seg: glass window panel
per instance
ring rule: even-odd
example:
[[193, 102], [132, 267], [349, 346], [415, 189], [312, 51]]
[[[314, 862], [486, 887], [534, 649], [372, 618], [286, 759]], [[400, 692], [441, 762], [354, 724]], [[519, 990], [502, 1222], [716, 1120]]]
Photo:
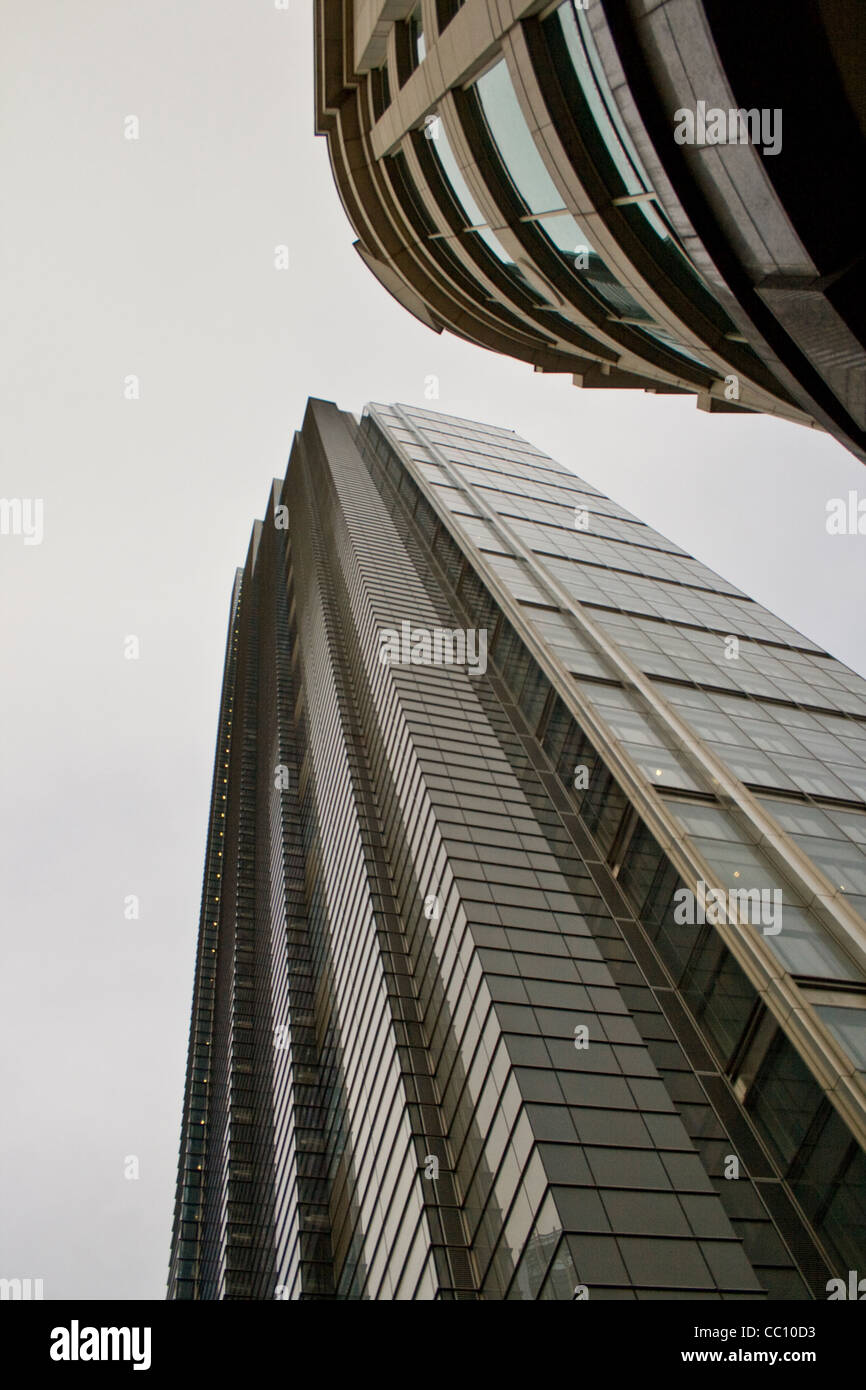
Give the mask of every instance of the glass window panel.
[[850, 768], [843, 765], [835, 765], [827, 770], [836, 775], [839, 781], [844, 783], [857, 800], [866, 802], [866, 769], [862, 770]]
[[554, 645], [554, 650], [570, 672], [581, 675], [596, 675], [600, 677], [610, 676], [609, 664], [589, 651], [575, 650], [573, 643], [570, 647]]
[[786, 903], [783, 911], [781, 932], [770, 939], [773, 949], [789, 972], [795, 975], [825, 979], [848, 980], [853, 981], [861, 978], [860, 972], [836, 944], [817, 928], [816, 924], [805, 910]]
[[[465, 533], [479, 548], [505, 555], [511, 554], [510, 550], [506, 547], [493, 527], [485, 521], [474, 516], [465, 515], [461, 522], [461, 528]], [[452, 506], [453, 511], [460, 510], [456, 506]]]
[[[714, 740], [719, 744], [743, 745], [743, 735], [734, 722], [719, 712], [708, 708], [699, 709], [690, 709], [687, 718], [688, 722], [701, 737]], [[687, 702], [671, 698], [671, 703], [686, 704]], [[719, 756], [725, 756], [720, 749]]]
[[421, 4], [419, 4], [410, 16], [408, 20], [413, 67], [417, 66], [426, 57], [426, 43], [423, 28]]
[[778, 763], [800, 790], [811, 795], [850, 799], [850, 790], [847, 785], [813, 759], [799, 758], [784, 754], [779, 754], [777, 759]]
[[549, 238], [559, 250], [571, 257], [576, 256], [579, 249], [585, 248], [589, 253], [593, 251], [575, 219], [568, 212], [551, 217], [548, 217], [536, 224]]
[[650, 316], [646, 309], [641, 305], [627, 289], [618, 282], [600, 258], [593, 253], [589, 257], [587, 270], [578, 273], [583, 275], [587, 282], [604, 301], [617, 313], [632, 319], [649, 322]]
[[[447, 180], [466, 216], [470, 226], [481, 227], [486, 224], [486, 220], [476, 202], [460, 169], [444, 128], [444, 121], [437, 115], [425, 131], [429, 134], [429, 144], [437, 158]], [[506, 253], [502, 252], [501, 258], [508, 259]]]
[[778, 724], [763, 720], [757, 719], [749, 722], [747, 730], [749, 736], [760, 748], [769, 753], [790, 753], [796, 756], [801, 755], [803, 750], [801, 744]]
[[728, 816], [718, 807], [710, 805], [667, 800], [667, 804], [669, 809], [690, 835], [730, 841], [738, 839], [739, 835]]
[[771, 1149], [785, 1164], [789, 1164], [797, 1153], [810, 1128], [822, 1099], [820, 1087], [787, 1038], [780, 1031], [770, 1048], [745, 1101], [759, 1130]]
[[783, 801], [778, 799], [761, 797], [761, 801], [776, 819], [787, 833], [823, 836], [830, 838], [839, 838], [839, 830], [827, 813], [812, 805]]
[[858, 762], [866, 765], [866, 740], [859, 738], [853, 736], [855, 730], [859, 730], [860, 725], [853, 725], [851, 736], [846, 735], [843, 740], [844, 744], [856, 758]]
[[649, 720], [639, 711], [634, 709], [617, 709], [610, 707], [604, 710], [604, 718], [616, 735], [622, 739], [659, 748], [665, 747], [665, 741], [651, 725]]
[[532, 212], [541, 213], [565, 209], [565, 203], [552, 181], [525, 120], [505, 62], [501, 60], [474, 84], [489, 128], [517, 191]]
[[824, 872], [836, 888], [845, 893], [866, 894], [866, 851], [860, 846], [849, 842], [799, 834], [794, 834], [793, 838]]
[[834, 824], [840, 828], [848, 837], [857, 843], [866, 845], [866, 813], [854, 811], [847, 811], [829, 810], [827, 814]]
[[850, 1133], [837, 1113], [829, 1110], [826, 1122], [817, 1132], [813, 1131], [802, 1148], [796, 1174], [791, 1177], [792, 1186], [808, 1217], [816, 1220], [820, 1232], [836, 1253], [841, 1270], [858, 1269], [866, 1239], [866, 1155], [851, 1139]]
[[662, 748], [650, 748], [643, 744], [624, 742], [623, 747], [631, 756], [653, 785], [674, 787], [689, 790], [700, 790], [694, 778], [673, 750]]
[[488, 227], [476, 227], [475, 232], [493, 252], [502, 263], [519, 274], [519, 270], [514, 264], [513, 258], [498, 239]]
[[622, 123], [597, 53], [588, 24], [582, 24], [579, 30], [571, 0], [567, 0], [557, 12], [570, 58], [585, 98], [600, 133], [629, 194], [635, 194], [649, 188], [649, 182], [642, 165], [624, 127], [621, 138], [619, 131]]
[[798, 738], [808, 751], [821, 759], [829, 762], [846, 761], [846, 749], [844, 744], [828, 732], [824, 731], [803, 730]]
[[499, 574], [508, 586], [513, 596], [519, 599], [546, 603], [550, 602], [550, 597], [532, 578], [525, 563], [505, 556], [489, 555], [488, 559], [493, 569]]
[[573, 1301], [575, 1288], [578, 1282], [577, 1273], [570, 1253], [564, 1241], [561, 1242], [540, 1295], [541, 1300]]
[[579, 682], [580, 688], [583, 695], [592, 703], [605, 709], [605, 717], [608, 717], [607, 712], [610, 708], [631, 711], [639, 710], [639, 706], [634, 697], [620, 685], [602, 685], [591, 683]]
[[716, 932], [709, 928], [702, 932], [690, 957], [680, 985], [683, 995], [725, 1058], [730, 1057], [754, 1008], [755, 990]]
[[725, 887], [731, 889], [782, 889], [784, 896], [783, 901], [795, 903], [799, 901], [793, 890], [784, 881], [781, 876], [753, 846], [740, 843], [729, 843], [712, 838], [693, 836], [695, 846], [706, 859]]
[[652, 326], [647, 326], [642, 330], [663, 345], [703, 367], [707, 365], [705, 361], [692, 350], [683, 345], [670, 331], [657, 323]]
[[754, 748], [737, 748], [729, 744], [716, 744], [707, 739], [707, 747], [721, 759], [742, 782], [794, 790], [794, 783], [770, 758]]
[[816, 1011], [832, 1032], [836, 1036], [855, 1063], [858, 1071], [866, 1072], [866, 1009], [817, 1004]]

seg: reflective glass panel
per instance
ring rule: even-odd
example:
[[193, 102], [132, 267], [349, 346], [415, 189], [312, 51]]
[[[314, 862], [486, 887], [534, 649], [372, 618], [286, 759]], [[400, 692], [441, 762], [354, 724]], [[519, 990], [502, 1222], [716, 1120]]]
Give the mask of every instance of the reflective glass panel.
[[524, 118], [505, 61], [501, 60], [476, 82], [476, 89], [490, 131], [516, 188], [531, 211], [541, 213], [565, 209], [564, 201], [552, 181]]

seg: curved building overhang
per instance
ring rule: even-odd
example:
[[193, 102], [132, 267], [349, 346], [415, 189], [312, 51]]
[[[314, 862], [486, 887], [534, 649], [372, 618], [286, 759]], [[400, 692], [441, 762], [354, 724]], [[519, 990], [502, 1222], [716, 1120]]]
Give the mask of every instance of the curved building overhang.
[[[703, 410], [758, 411], [826, 429], [865, 459], [864, 437], [856, 422], [859, 343], [822, 291], [749, 278], [718, 209], [712, 206], [661, 114], [669, 103], [637, 36], [643, 5], [592, 5], [592, 25], [580, 6], [513, 1], [492, 11], [483, 1], [316, 0], [316, 129], [326, 136], [337, 189], [358, 236], [358, 252], [391, 294], [424, 324], [530, 363], [538, 370], [570, 373], [577, 385], [694, 394]], [[784, 214], [755, 149], [742, 146], [725, 154], [749, 159], [752, 185], [778, 228]], [[833, 361], [828, 340], [841, 323], [846, 336]], [[799, 343], [782, 326], [786, 313], [801, 325]], [[803, 313], [783, 306], [793, 293]], [[827, 305], [839, 319], [828, 326]], [[801, 245], [791, 230], [785, 244]]]
[[[770, 1], [759, 6], [736, 0], [664, 0], [648, 14], [644, 5], [606, 0], [594, 8], [597, 30], [608, 29], [612, 44], [598, 46], [625, 84], [667, 178], [664, 185], [700, 238], [706, 260], [715, 268], [717, 292], [744, 333], [798, 402], [860, 458], [866, 458], [866, 255], [854, 175], [866, 157], [866, 32], [863, 9], [855, 0], [805, 0], [794, 9]], [[675, 143], [672, 114], [703, 101], [706, 107], [761, 112], [779, 125], [778, 149], [770, 155], [753, 144], [703, 146]]]

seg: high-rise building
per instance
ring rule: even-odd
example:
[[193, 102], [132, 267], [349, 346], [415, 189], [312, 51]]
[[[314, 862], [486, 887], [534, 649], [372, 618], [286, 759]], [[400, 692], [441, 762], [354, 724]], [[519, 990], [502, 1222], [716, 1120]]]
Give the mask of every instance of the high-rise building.
[[705, 411], [760, 411], [822, 427], [866, 460], [866, 288], [860, 216], [852, 173], [866, 158], [866, 8], [855, 0], [621, 0], [316, 0], [317, 130], [327, 136], [334, 177], [365, 263], [393, 295], [424, 323], [594, 388], [639, 388], [658, 393], [693, 393]]
[[173, 1299], [828, 1298], [828, 1283], [866, 1266], [866, 682], [654, 530], [509, 431], [405, 406], [369, 406], [361, 419], [312, 400], [232, 593], [206, 856], [169, 1290]]

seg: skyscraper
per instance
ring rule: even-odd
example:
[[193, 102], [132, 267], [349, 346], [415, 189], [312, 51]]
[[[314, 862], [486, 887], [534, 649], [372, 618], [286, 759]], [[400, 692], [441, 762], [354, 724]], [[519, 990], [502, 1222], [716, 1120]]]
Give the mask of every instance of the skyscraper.
[[866, 460], [866, 337], [862, 227], [849, 173], [866, 158], [866, 24], [861, 0], [707, 0], [333, 0], [316, 0], [317, 128], [327, 139], [336, 186], [358, 238], [356, 250], [384, 286], [422, 322], [551, 372], [570, 373], [578, 386], [693, 394], [707, 411], [759, 411], [822, 427]]
[[689, 555], [510, 431], [404, 406], [369, 406], [361, 419], [312, 400], [232, 593], [208, 833], [169, 1287], [170, 1298], [317, 1299], [827, 1298], [829, 1282], [866, 1266], [866, 683]]

